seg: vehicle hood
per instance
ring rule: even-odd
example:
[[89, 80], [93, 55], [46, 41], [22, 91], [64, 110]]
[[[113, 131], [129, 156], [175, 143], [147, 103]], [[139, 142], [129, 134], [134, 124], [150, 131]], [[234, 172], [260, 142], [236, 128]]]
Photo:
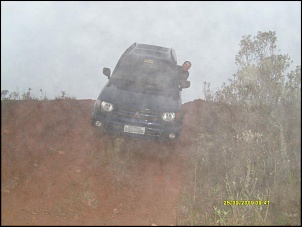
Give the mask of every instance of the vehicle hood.
[[130, 108], [134, 108], [140, 110], [144, 109], [145, 110], [150, 110], [160, 112], [179, 112], [181, 107], [181, 100], [176, 100], [171, 96], [158, 95], [154, 94], [146, 93], [141, 89], [139, 91], [131, 89], [123, 89], [113, 84], [107, 84], [102, 91], [99, 97], [101, 100], [112, 103], [114, 105], [118, 106], [122, 106]]

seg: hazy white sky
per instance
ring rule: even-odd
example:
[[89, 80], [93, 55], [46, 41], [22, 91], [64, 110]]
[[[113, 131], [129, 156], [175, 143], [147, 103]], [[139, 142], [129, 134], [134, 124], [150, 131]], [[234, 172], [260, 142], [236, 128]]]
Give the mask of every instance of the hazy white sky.
[[102, 73], [103, 67], [109, 67], [113, 70], [120, 56], [129, 46], [135, 42], [175, 48], [179, 65], [189, 59], [192, 63], [190, 74], [191, 87], [183, 90], [183, 103], [197, 99], [203, 98], [202, 89], [204, 81], [210, 82], [213, 90], [221, 87], [222, 83], [227, 81], [238, 69], [235, 63], [235, 57], [240, 48], [239, 44], [242, 37], [247, 35], [256, 36], [258, 31], [275, 31], [277, 38], [277, 46], [281, 54], [288, 54], [294, 62], [292, 66], [301, 65], [301, 1], [285, 2], [270, 1], [266, 2], [210, 2], [198, 1], [188, 2], [176, 1], [154, 2], [150, 1], [134, 2], [75, 1], [61, 2], [57, 1], [49, 2], [11, 2], [1, 1], [1, 90], [25, 92], [30, 88], [37, 98], [41, 88], [50, 100], [59, 95], [64, 91], [70, 96], [74, 96], [78, 99], [96, 99], [102, 88], [108, 80]]

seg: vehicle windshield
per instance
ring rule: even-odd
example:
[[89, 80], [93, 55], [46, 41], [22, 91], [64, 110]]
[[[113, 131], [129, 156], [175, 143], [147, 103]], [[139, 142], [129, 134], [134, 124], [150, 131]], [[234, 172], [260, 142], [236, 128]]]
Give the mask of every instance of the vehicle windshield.
[[163, 89], [176, 88], [178, 85], [176, 66], [171, 63], [161, 60], [157, 60], [140, 57], [141, 58], [134, 58], [126, 57], [128, 58], [121, 59], [117, 65], [112, 75], [112, 80], [122, 80], [127, 83], [131, 83], [139, 86], [144, 85], [142, 86], [152, 87], [155, 89]]

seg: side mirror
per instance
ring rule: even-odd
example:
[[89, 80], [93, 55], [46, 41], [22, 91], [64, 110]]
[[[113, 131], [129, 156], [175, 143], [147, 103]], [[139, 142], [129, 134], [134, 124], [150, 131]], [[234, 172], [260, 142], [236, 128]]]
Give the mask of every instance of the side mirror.
[[109, 80], [111, 72], [110, 68], [108, 68], [104, 67], [103, 70], [103, 74], [108, 77]]
[[190, 81], [184, 80], [186, 81], [182, 80], [181, 79], [180, 84], [181, 89], [185, 88], [189, 88], [190, 86]]

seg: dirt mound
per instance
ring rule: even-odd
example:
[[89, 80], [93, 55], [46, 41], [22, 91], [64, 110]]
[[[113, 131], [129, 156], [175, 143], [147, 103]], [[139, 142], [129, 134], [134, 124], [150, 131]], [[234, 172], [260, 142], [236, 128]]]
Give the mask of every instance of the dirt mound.
[[2, 166], [1, 191], [2, 210], [1, 221], [2, 225], [153, 225], [177, 225], [177, 208], [185, 170], [185, 161], [190, 147], [194, 142], [194, 137], [199, 130], [215, 130], [215, 116], [212, 115], [208, 104], [200, 99], [182, 105], [185, 114], [183, 127], [180, 138], [174, 143], [161, 144], [154, 142], [106, 135], [100, 138], [94, 134], [91, 124], [91, 116], [94, 100], [62, 100], [40, 101], [10, 101], [1, 101], [2, 112], [1, 137], [1, 162]]

